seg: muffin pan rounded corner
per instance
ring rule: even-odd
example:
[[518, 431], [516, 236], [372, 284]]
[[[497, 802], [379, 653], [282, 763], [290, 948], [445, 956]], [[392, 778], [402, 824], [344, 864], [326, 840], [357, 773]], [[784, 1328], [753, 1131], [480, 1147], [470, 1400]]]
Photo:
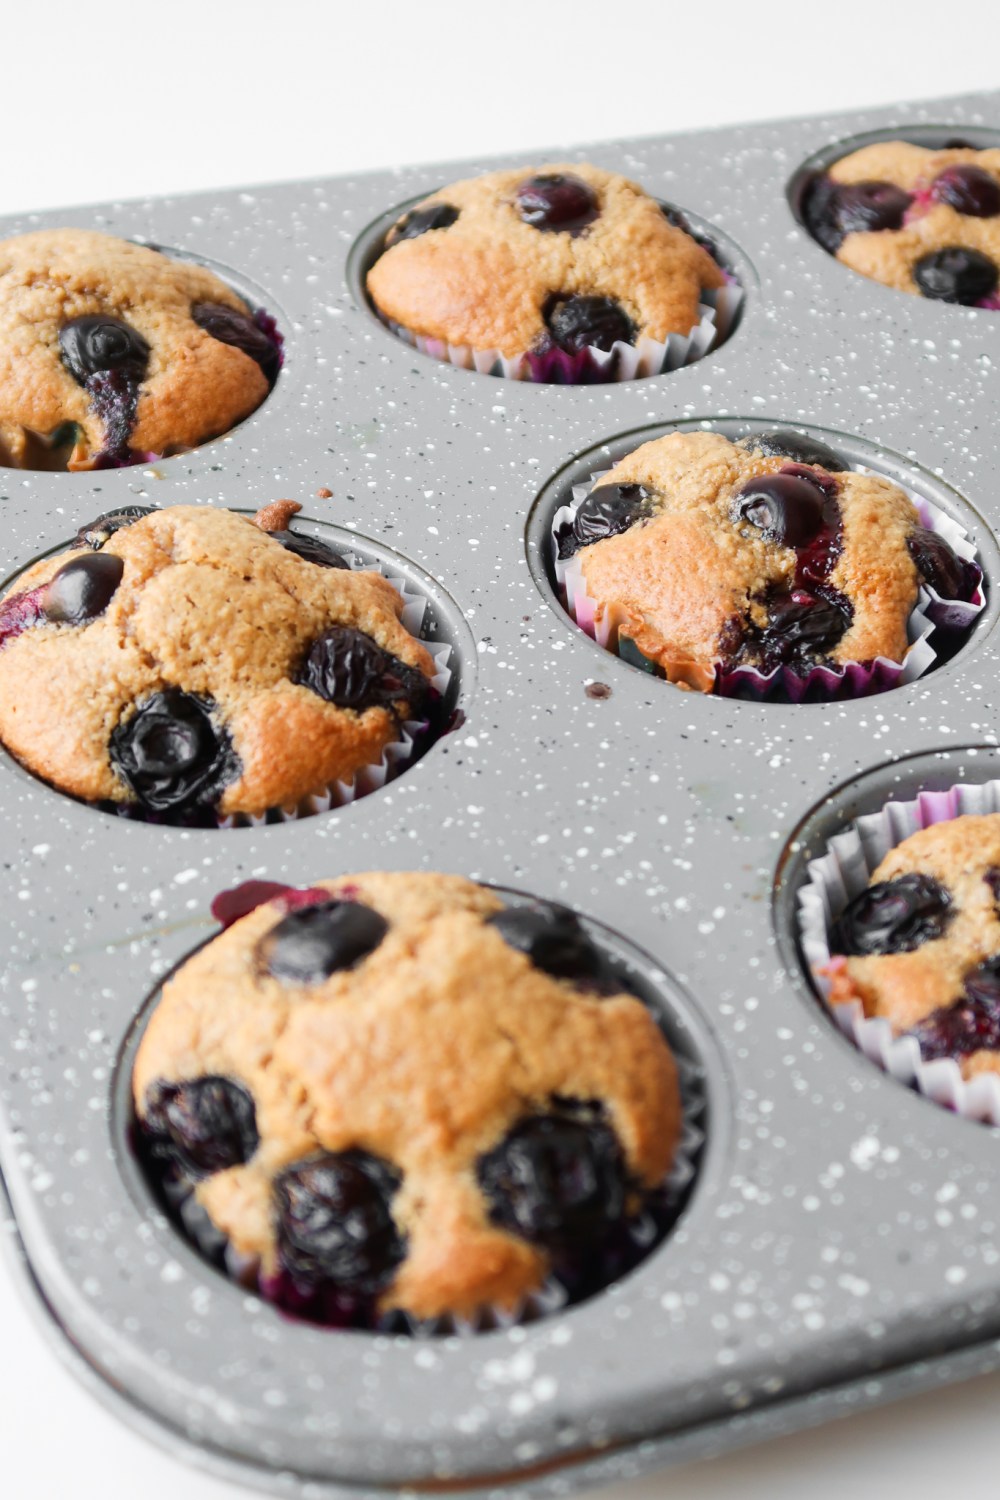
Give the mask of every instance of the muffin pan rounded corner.
[[[686, 373], [511, 400], [512, 382], [444, 379], [430, 359], [383, 359], [363, 291], [365, 260], [391, 220], [385, 205], [419, 192], [427, 171], [284, 186], [92, 210], [95, 226], [165, 244], [195, 244], [221, 266], [245, 263], [288, 336], [292, 357], [271, 398], [227, 438], [164, 463], [161, 481], [139, 469], [72, 476], [0, 471], [11, 569], [94, 515], [130, 500], [244, 506], [285, 495], [304, 501], [303, 529], [340, 528], [420, 575], [462, 660], [465, 720], [419, 764], [350, 817], [322, 816], [226, 838], [176, 828], [137, 838], [125, 820], [98, 819], [18, 776], [0, 775], [8, 888], [0, 995], [0, 1156], [18, 1231], [54, 1328], [85, 1355], [89, 1380], [129, 1420], [234, 1479], [305, 1498], [429, 1485], [558, 1496], [576, 1482], [604, 1482], [836, 1414], [847, 1390], [862, 1403], [969, 1374], [995, 1358], [1000, 1287], [982, 1207], [1000, 1188], [993, 1132], [958, 1128], [868, 1066], [819, 1017], [785, 923], [803, 847], [912, 776], [950, 778], [1000, 757], [994, 746], [1000, 449], [993, 433], [989, 319], [949, 320], [948, 341], [922, 343], [930, 320], [863, 302], [857, 326], [844, 326], [843, 276], [827, 255], [809, 270], [808, 298], [789, 276], [784, 163], [806, 160], [819, 132], [814, 119], [606, 146], [601, 159], [681, 203], [705, 202], [705, 229], [744, 254], [747, 298], [738, 335]], [[204, 934], [212, 896], [252, 876], [293, 884], [370, 867], [450, 870], [572, 904], [667, 988], [674, 1044], [702, 1067], [710, 1123], [695, 1190], [670, 1238], [624, 1280], [579, 1306], [523, 1328], [433, 1341], [340, 1333], [291, 1323], [221, 1279], [155, 1214], [127, 1149], [128, 1066], [142, 1002]], [[558, 606], [543, 561], [544, 508], [562, 486], [670, 425], [763, 427], [775, 411], [912, 481], [915, 471], [934, 482], [933, 500], [972, 525], [990, 586], [987, 617], [968, 646], [913, 689], [819, 709], [713, 700], [711, 711], [603, 663]], [[922, 119], [926, 105], [823, 124], [829, 141]], [[968, 137], [1000, 109], [1000, 96], [933, 107]], [[919, 1215], [944, 1187], [957, 1199], [949, 1227]], [[470, 169], [434, 168], [442, 182]]]

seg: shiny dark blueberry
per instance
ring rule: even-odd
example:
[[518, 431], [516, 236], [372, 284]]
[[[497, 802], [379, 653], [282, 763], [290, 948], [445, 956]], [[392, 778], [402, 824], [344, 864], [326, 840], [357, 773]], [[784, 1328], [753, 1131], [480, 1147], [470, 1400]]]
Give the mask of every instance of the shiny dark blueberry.
[[932, 199], [950, 206], [960, 213], [976, 217], [992, 217], [1000, 214], [1000, 184], [988, 171], [971, 164], [955, 164], [943, 170], [931, 185], [930, 194]]
[[385, 651], [368, 635], [352, 627], [334, 625], [314, 641], [305, 659], [297, 680], [325, 700], [339, 707], [361, 711], [373, 706], [391, 706], [396, 702], [407, 702], [415, 712], [427, 695], [427, 683], [422, 674]]
[[635, 327], [619, 303], [607, 297], [590, 295], [584, 296], [571, 295], [567, 297], [555, 296], [545, 311], [545, 320], [553, 343], [568, 353], [579, 353], [590, 345], [606, 352], [611, 350], [615, 342], [634, 343], [636, 332]]
[[73, 560], [60, 568], [47, 585], [44, 596], [44, 612], [47, 619], [53, 622], [81, 625], [103, 614], [119, 586], [124, 570], [124, 562], [119, 556], [102, 553]]
[[598, 487], [587, 496], [578, 509], [571, 525], [560, 539], [560, 556], [564, 558], [574, 555], [580, 548], [622, 533], [640, 521], [651, 516], [654, 508], [652, 493], [640, 484], [606, 484]]
[[998, 283], [998, 270], [995, 263], [977, 250], [961, 247], [950, 247], [929, 253], [916, 262], [913, 268], [914, 279], [924, 297], [960, 305], [971, 306], [995, 293]]
[[309, 562], [322, 567], [344, 569], [349, 569], [349, 564], [343, 556], [327, 543], [307, 533], [286, 529], [267, 533], [270, 537], [291, 552]]
[[286, 1169], [274, 1182], [278, 1245], [282, 1263], [295, 1276], [307, 1281], [330, 1281], [348, 1290], [372, 1292], [385, 1285], [406, 1253], [406, 1243], [392, 1218], [391, 1203], [403, 1179], [387, 1162], [362, 1150], [325, 1154]]
[[993, 955], [966, 976], [964, 984], [965, 996], [950, 1006], [942, 1007], [920, 1022], [909, 1034], [917, 1038], [924, 1060], [967, 1056], [981, 1050], [1000, 1050], [1000, 955]]
[[134, 382], [140, 382], [146, 373], [150, 351], [148, 343], [140, 333], [122, 320], [102, 315], [78, 317], [64, 326], [58, 333], [63, 359], [74, 378], [80, 385], [86, 385], [92, 376], [112, 372], [120, 372]]
[[148, 1090], [143, 1125], [149, 1150], [157, 1159], [177, 1162], [189, 1173], [196, 1176], [206, 1176], [246, 1162], [254, 1155], [259, 1142], [254, 1102], [246, 1088], [229, 1078], [211, 1075], [180, 1083], [156, 1082]]
[[479, 1158], [476, 1174], [494, 1223], [533, 1242], [553, 1247], [602, 1239], [625, 1216], [628, 1184], [624, 1159], [614, 1131], [598, 1118], [580, 1119], [556, 1114], [529, 1116], [516, 1125], [499, 1145]]
[[521, 219], [540, 231], [577, 233], [595, 220], [599, 213], [598, 200], [592, 188], [581, 179], [571, 174], [540, 174], [520, 182], [516, 190], [516, 203]]
[[591, 983], [597, 988], [620, 988], [613, 981], [608, 962], [591, 941], [575, 913], [557, 903], [539, 903], [533, 906], [507, 908], [488, 918], [488, 924], [496, 929], [508, 945], [525, 954], [536, 968], [554, 977]]
[[948, 892], [930, 876], [913, 873], [875, 884], [863, 891], [849, 903], [832, 931], [831, 951], [849, 956], [879, 955], [911, 951], [942, 934], [951, 918], [951, 898]]
[[273, 977], [289, 985], [319, 985], [333, 973], [353, 968], [379, 946], [388, 930], [388, 924], [374, 909], [360, 902], [330, 899], [291, 911], [266, 934], [258, 947], [258, 957], [263, 969]]
[[80, 528], [74, 542], [77, 547], [87, 546], [96, 551], [100, 549], [117, 531], [130, 526], [145, 516], [153, 513], [156, 507], [128, 505], [104, 514]]
[[788, 593], [775, 595], [768, 602], [768, 623], [760, 638], [761, 663], [766, 673], [780, 666], [808, 666], [826, 658], [845, 633], [850, 623], [852, 612], [849, 602], [833, 590], [827, 592], [834, 597], [825, 597], [808, 589], [796, 588]]
[[899, 229], [905, 214], [912, 201], [912, 196], [892, 183], [881, 181], [868, 181], [852, 184], [838, 184], [828, 177], [822, 176], [814, 181], [805, 196], [802, 211], [807, 226], [815, 238], [831, 253], [836, 253], [847, 233]]
[[281, 356], [279, 343], [256, 321], [252, 312], [237, 310], [221, 304], [202, 302], [194, 305], [190, 311], [196, 324], [218, 341], [238, 349], [257, 362], [269, 384], [273, 385], [280, 368]]
[[456, 222], [459, 216], [459, 210], [448, 203], [435, 203], [419, 209], [412, 210], [394, 225], [386, 237], [387, 248], [401, 241], [416, 238], [431, 230], [447, 229]]
[[736, 446], [747, 451], [759, 452], [767, 456], [785, 457], [800, 464], [817, 466], [831, 473], [844, 472], [850, 468], [849, 462], [834, 450], [820, 441], [787, 429], [776, 428], [750, 434], [737, 442]]
[[941, 598], [970, 600], [977, 590], [980, 574], [975, 565], [959, 557], [943, 537], [927, 528], [916, 526], [907, 539], [907, 546], [916, 567], [922, 578]]
[[112, 732], [109, 749], [113, 766], [143, 807], [153, 812], [180, 813], [214, 804], [224, 785], [239, 773], [239, 765], [227, 735], [213, 724], [211, 702], [171, 687], [146, 699]]
[[814, 539], [823, 525], [824, 495], [817, 485], [798, 475], [777, 473], [759, 477], [749, 482], [733, 497], [733, 520], [746, 521], [761, 531], [765, 537], [791, 548], [803, 547]]

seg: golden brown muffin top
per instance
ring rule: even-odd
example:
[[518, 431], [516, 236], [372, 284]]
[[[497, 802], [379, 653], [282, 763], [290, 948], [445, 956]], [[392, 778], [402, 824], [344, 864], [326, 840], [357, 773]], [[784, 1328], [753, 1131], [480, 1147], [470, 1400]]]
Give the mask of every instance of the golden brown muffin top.
[[[0, 624], [35, 599], [38, 613], [0, 648], [0, 739], [27, 767], [60, 789], [90, 801], [132, 802], [133, 791], [121, 775], [122, 759], [111, 752], [120, 735], [133, 738], [144, 709], [160, 695], [189, 694], [202, 706], [211, 724], [200, 728], [213, 744], [219, 765], [198, 805], [211, 805], [223, 816], [293, 805], [379, 759], [413, 705], [401, 692], [385, 696], [377, 682], [361, 707], [339, 706], [298, 680], [315, 642], [331, 630], [360, 632], [400, 666], [413, 670], [414, 693], [435, 671], [430, 655], [399, 621], [404, 602], [393, 586], [378, 574], [319, 565], [293, 553], [248, 518], [226, 510], [179, 506], [152, 511], [110, 535], [96, 551], [85, 545], [34, 564], [17, 580], [0, 607]], [[66, 582], [57, 577], [65, 568], [109, 571], [110, 598], [95, 601], [104, 608], [77, 623], [52, 618], [51, 594], [66, 596]]]
[[149, 348], [135, 369], [137, 402], [127, 444], [132, 451], [163, 455], [185, 449], [225, 432], [253, 411], [266, 396], [270, 385], [258, 361], [242, 350], [213, 336], [195, 321], [191, 309], [208, 304], [253, 320], [245, 303], [229, 286], [204, 267], [176, 260], [159, 251], [90, 230], [70, 228], [34, 232], [0, 242], [0, 462], [17, 467], [51, 467], [66, 463], [66, 455], [48, 450], [47, 441], [67, 424], [76, 424], [67, 466], [85, 469], [117, 442], [102, 398], [72, 373], [59, 337], [75, 320], [88, 317], [119, 320]]
[[[802, 666], [814, 661], [869, 661], [880, 655], [899, 662], [907, 650], [906, 624], [918, 594], [918, 574], [906, 543], [919, 518], [912, 503], [898, 487], [879, 475], [827, 471], [818, 465], [796, 465], [783, 456], [769, 456], [754, 449], [752, 436], [738, 446], [716, 432], [673, 433], [640, 446], [595, 483], [594, 491], [617, 485], [641, 485], [649, 497], [649, 512], [628, 529], [580, 548], [579, 559], [588, 592], [603, 610], [614, 610], [622, 634], [671, 672], [689, 669], [693, 685], [711, 686], [714, 661], [771, 667], [769, 633], [777, 612], [794, 592], [825, 606], [824, 589], [844, 602], [835, 637], [791, 665]], [[811, 540], [819, 546], [827, 534], [833, 539], [832, 566], [822, 583], [804, 582], [796, 575], [804, 552], [782, 542], [778, 534], [739, 516], [740, 498], [758, 478], [778, 475], [795, 480], [809, 512], [826, 518]], [[831, 523], [828, 501], [832, 498], [837, 513]]]
[[[721, 287], [725, 278], [714, 260], [691, 236], [668, 222], [658, 202], [629, 180], [589, 164], [572, 163], [500, 171], [452, 184], [422, 201], [411, 214], [440, 204], [458, 211], [453, 223], [393, 242], [391, 230], [387, 248], [368, 273], [367, 289], [380, 313], [414, 333], [511, 356], [534, 349], [548, 336], [546, 313], [554, 298], [605, 297], [620, 305], [639, 336], [663, 341], [671, 333], [688, 334], [697, 321], [701, 290]], [[517, 188], [529, 179], [560, 174], [579, 179], [592, 190], [596, 216], [577, 231], [540, 229], [525, 221], [517, 207]]]
[[956, 166], [970, 167], [991, 177], [1000, 188], [1000, 149], [977, 150], [963, 147], [934, 150], [902, 141], [886, 141], [865, 146], [832, 164], [827, 173], [835, 183], [846, 185], [873, 182], [890, 183], [914, 196], [901, 227], [847, 232], [836, 254], [839, 260], [856, 271], [887, 286], [916, 295], [926, 295], [914, 277], [914, 269], [927, 255], [956, 247], [976, 251], [1000, 267], [1000, 213], [984, 216], [963, 211], [946, 201], [934, 201], [932, 186], [943, 171]]
[[390, 1209], [406, 1253], [380, 1300], [421, 1317], [470, 1314], [485, 1303], [511, 1307], [543, 1281], [549, 1262], [545, 1247], [494, 1223], [476, 1168], [521, 1120], [576, 1100], [599, 1106], [617, 1139], [629, 1179], [638, 1193], [663, 1181], [679, 1140], [680, 1108], [675, 1063], [646, 1005], [625, 993], [592, 993], [541, 970], [487, 921], [504, 907], [498, 895], [458, 876], [370, 873], [317, 882], [318, 892], [380, 915], [385, 926], [361, 961], [309, 984], [274, 976], [288, 912], [282, 897], [257, 908], [189, 959], [165, 986], [137, 1055], [132, 1088], [140, 1117], [146, 1117], [161, 1085], [212, 1076], [235, 1080], [249, 1092], [256, 1114], [257, 1145], [249, 1159], [203, 1178], [196, 1189], [199, 1202], [240, 1253], [261, 1257], [265, 1271], [275, 1271], [283, 1228], [275, 1185], [286, 1171], [323, 1153], [369, 1153], [401, 1178]]

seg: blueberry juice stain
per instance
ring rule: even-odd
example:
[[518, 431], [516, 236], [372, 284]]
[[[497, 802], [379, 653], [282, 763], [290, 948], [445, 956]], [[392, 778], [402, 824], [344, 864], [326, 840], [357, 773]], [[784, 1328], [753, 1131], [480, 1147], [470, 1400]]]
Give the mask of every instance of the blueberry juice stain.
[[60, 329], [59, 340], [63, 361], [73, 378], [86, 390], [104, 431], [104, 445], [95, 462], [97, 468], [116, 467], [130, 462], [129, 440], [135, 426], [140, 386], [148, 367], [150, 348], [144, 336], [122, 320], [108, 315], [88, 315], [71, 320]]

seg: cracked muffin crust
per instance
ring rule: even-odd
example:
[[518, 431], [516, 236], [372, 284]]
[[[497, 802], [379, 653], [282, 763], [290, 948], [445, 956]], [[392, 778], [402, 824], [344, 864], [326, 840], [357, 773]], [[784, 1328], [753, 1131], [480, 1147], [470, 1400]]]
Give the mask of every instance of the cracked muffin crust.
[[832, 1004], [860, 1000], [866, 1016], [887, 1018], [897, 1036], [912, 1036], [918, 1041], [924, 1060], [947, 1057], [957, 1061], [965, 1078], [1000, 1068], [1000, 814], [963, 815], [919, 830], [890, 851], [873, 873], [868, 887], [847, 906], [830, 937], [831, 961], [827, 969]]
[[497, 894], [460, 877], [422, 873], [368, 873], [324, 881], [268, 899], [190, 958], [165, 985], [136, 1057], [132, 1089], [147, 1157], [194, 1183], [198, 1202], [239, 1256], [260, 1262], [263, 1281], [283, 1274], [304, 1288], [330, 1282], [343, 1294], [373, 1300], [372, 1316], [397, 1308], [421, 1318], [471, 1315], [485, 1304], [512, 1309], [539, 1287], [562, 1247], [590, 1259], [668, 1173], [679, 1140], [681, 1109], [673, 1055], [645, 1004], [629, 995], [570, 911], [546, 905], [507, 908]]
[[204, 267], [175, 260], [156, 250], [93, 231], [69, 228], [34, 232], [0, 242], [0, 463], [13, 467], [87, 469], [125, 464], [183, 451], [229, 430], [261, 405], [278, 373], [281, 341], [270, 318], [254, 314], [230, 287]]
[[960, 145], [936, 151], [902, 140], [870, 144], [838, 160], [808, 185], [802, 204], [803, 217], [812, 235], [844, 264], [866, 276], [898, 290], [936, 300], [996, 309], [1000, 307], [997, 291], [1000, 262], [1000, 149], [978, 150]]
[[712, 692], [719, 668], [749, 666], [766, 675], [784, 668], [800, 674], [817, 665], [901, 661], [907, 650], [907, 625], [922, 580], [948, 598], [972, 598], [979, 575], [940, 537], [923, 526], [911, 499], [885, 477], [850, 472], [847, 461], [825, 445], [780, 428], [733, 442], [712, 432], [672, 433], [641, 446], [603, 476], [556, 538], [560, 558], [578, 567], [600, 623], [607, 619], [674, 682]]
[[350, 570], [332, 547], [288, 528], [295, 504], [262, 511], [260, 526], [230, 511], [184, 506], [155, 510], [132, 506], [83, 527], [75, 547], [28, 568], [0, 604], [0, 740], [23, 764], [58, 789], [88, 801], [117, 804], [163, 819], [209, 819], [291, 806], [378, 760], [404, 720], [420, 716], [434, 671], [431, 655], [399, 622], [404, 603], [392, 584], [376, 573]]
[[385, 250], [367, 275], [367, 290], [383, 317], [415, 334], [510, 356], [557, 347], [575, 354], [589, 345], [609, 351], [616, 340], [632, 344], [645, 335], [663, 342], [671, 332], [687, 335], [698, 322], [701, 291], [722, 287], [725, 277], [712, 256], [654, 199], [629, 180], [586, 163], [503, 170], [450, 185], [422, 201], [394, 225], [387, 236]]

